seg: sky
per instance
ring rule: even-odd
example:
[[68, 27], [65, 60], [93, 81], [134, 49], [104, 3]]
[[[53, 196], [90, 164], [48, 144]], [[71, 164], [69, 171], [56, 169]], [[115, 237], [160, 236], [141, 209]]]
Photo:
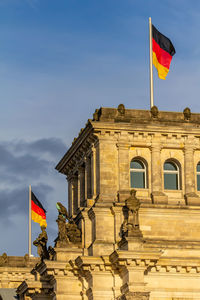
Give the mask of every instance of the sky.
[[[154, 101], [159, 110], [176, 111], [183, 111], [188, 105], [192, 112], [200, 112], [200, 0], [194, 0], [83, 0], [0, 0], [0, 129], [0, 255], [5, 252], [9, 255], [25, 255], [28, 251], [28, 187], [31, 183], [32, 189], [47, 211], [47, 221], [48, 245], [52, 245], [57, 235], [57, 215], [56, 202], [60, 202], [67, 206], [67, 182], [65, 176], [55, 170], [56, 165], [65, 153], [80, 130], [91, 117], [97, 107], [116, 107], [122, 102], [126, 108], [141, 109], [149, 109], [149, 53], [148, 18], [152, 17], [152, 22], [157, 29], [171, 39], [176, 51], [166, 80], [160, 80], [154, 69]], [[32, 239], [34, 240], [40, 232], [39, 224], [32, 223]], [[36, 256], [36, 249], [33, 245], [32, 252]]]

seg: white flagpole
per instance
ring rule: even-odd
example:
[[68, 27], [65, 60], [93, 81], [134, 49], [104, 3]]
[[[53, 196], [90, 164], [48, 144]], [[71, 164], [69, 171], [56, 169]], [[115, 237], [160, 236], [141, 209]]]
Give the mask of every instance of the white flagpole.
[[29, 185], [29, 236], [28, 249], [29, 257], [31, 257], [31, 185]]
[[154, 105], [154, 101], [153, 86], [153, 64], [152, 47], [152, 26], [151, 17], [149, 17], [149, 52], [150, 58], [149, 56], [150, 60], [150, 107], [151, 109]]

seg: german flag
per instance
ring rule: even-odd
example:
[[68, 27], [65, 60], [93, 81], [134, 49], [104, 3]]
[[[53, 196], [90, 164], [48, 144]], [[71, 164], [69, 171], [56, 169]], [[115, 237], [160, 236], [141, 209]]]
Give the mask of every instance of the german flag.
[[172, 43], [169, 38], [168, 38], [162, 34], [152, 25], [152, 45], [153, 59], [153, 63], [156, 68], [158, 72], [158, 77], [165, 80], [165, 79], [169, 71], [170, 65], [172, 58], [172, 57], [176, 52], [174, 47]]
[[32, 191], [31, 192], [31, 217], [33, 221], [40, 224], [40, 226], [44, 226], [47, 227], [46, 218], [46, 211], [43, 207], [39, 200], [36, 197]]

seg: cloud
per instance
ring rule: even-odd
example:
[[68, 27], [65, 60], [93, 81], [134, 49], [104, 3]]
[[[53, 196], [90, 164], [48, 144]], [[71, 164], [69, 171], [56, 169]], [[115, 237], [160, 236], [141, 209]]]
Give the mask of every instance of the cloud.
[[30, 181], [35, 178], [39, 178], [43, 174], [44, 174], [53, 169], [56, 164], [58, 160], [65, 152], [67, 148], [61, 139], [55, 138], [47, 138], [45, 139], [41, 139], [34, 141], [29, 142], [27, 141], [17, 141], [5, 142], [1, 143], [0, 148], [0, 155], [1, 159], [0, 170], [0, 175], [3, 181], [12, 181], [12, 183], [19, 183], [20, 180], [24, 180], [24, 178], [29, 178]]
[[17, 152], [23, 151], [27, 151], [35, 154], [35, 155], [42, 154], [47, 154], [51, 155], [53, 159], [58, 159], [62, 156], [60, 155], [64, 155], [66, 151], [67, 151], [66, 146], [61, 139], [57, 138], [42, 138], [44, 139], [39, 139], [35, 141], [31, 142], [27, 142], [21, 141], [16, 143], [16, 141], [13, 146]]
[[[23, 216], [27, 216], [28, 214], [28, 187], [25, 187], [21, 188], [16, 188], [8, 190], [0, 190], [0, 222], [6, 223], [7, 226], [13, 226], [13, 225], [17, 226], [17, 224], [13, 224], [14, 222], [13, 220], [16, 214], [19, 215]], [[33, 190], [37, 191], [37, 195], [39, 199], [42, 199], [42, 204], [43, 202], [44, 207], [47, 207], [47, 198], [49, 193], [53, 191], [53, 188], [50, 186], [45, 184], [41, 184], [39, 185], [35, 185], [33, 186]]]
[[[47, 230], [49, 237], [49, 244], [53, 245], [53, 241], [56, 237], [57, 225], [55, 221], [57, 216], [56, 202], [66, 197], [66, 189], [62, 191], [62, 176], [58, 176], [58, 172], [54, 169], [56, 164], [66, 150], [66, 146], [62, 140], [57, 138], [46, 138], [32, 141], [22, 140], [14, 140], [1, 142], [0, 147], [0, 208], [0, 234], [1, 238], [0, 253], [5, 251], [10, 255], [23, 255], [27, 252], [26, 248], [28, 236], [28, 200], [29, 196], [28, 189], [29, 184], [31, 183], [32, 189], [47, 211], [47, 220], [48, 226]], [[39, 225], [32, 222], [32, 239], [36, 238], [40, 231]], [[19, 244], [15, 247], [11, 247], [10, 237], [14, 234], [19, 237]], [[32, 248], [35, 255], [37, 249]], [[66, 186], [66, 181], [63, 175], [63, 179]]]
[[40, 176], [43, 172], [47, 171], [49, 163], [45, 160], [35, 156], [28, 153], [22, 155], [18, 155], [18, 157], [15, 153], [11, 153], [5, 146], [0, 145], [0, 154], [1, 160], [0, 171], [0, 175], [3, 179], [3, 174], [10, 175], [12, 179], [14, 174], [15, 175], [17, 176], [16, 179], [24, 179], [25, 176], [29, 176], [30, 179], [35, 177], [36, 176]]

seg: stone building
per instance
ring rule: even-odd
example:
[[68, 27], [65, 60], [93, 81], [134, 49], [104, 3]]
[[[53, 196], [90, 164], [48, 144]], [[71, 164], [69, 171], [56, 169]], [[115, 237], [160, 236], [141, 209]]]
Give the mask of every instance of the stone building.
[[51, 257], [46, 260], [44, 256], [31, 272], [33, 276], [24, 281], [18, 288], [19, 299], [98, 300], [123, 300], [127, 299], [146, 300], [183, 300], [200, 299], [200, 114], [191, 113], [187, 107], [182, 113], [160, 111], [154, 106], [151, 111], [127, 109], [122, 105], [117, 108], [101, 108], [95, 111], [93, 117], [80, 132], [78, 138], [74, 139], [71, 147], [55, 168], [67, 177], [68, 185], [68, 213], [60, 206], [57, 222], [59, 231]]
[[9, 300], [16, 299], [16, 290], [19, 285], [25, 280], [29, 279], [34, 276], [30, 273], [34, 267], [39, 260], [39, 258], [33, 257], [29, 257], [27, 253], [24, 257], [16, 256], [9, 256], [8, 257], [6, 253], [3, 253], [0, 257], [0, 300]]

